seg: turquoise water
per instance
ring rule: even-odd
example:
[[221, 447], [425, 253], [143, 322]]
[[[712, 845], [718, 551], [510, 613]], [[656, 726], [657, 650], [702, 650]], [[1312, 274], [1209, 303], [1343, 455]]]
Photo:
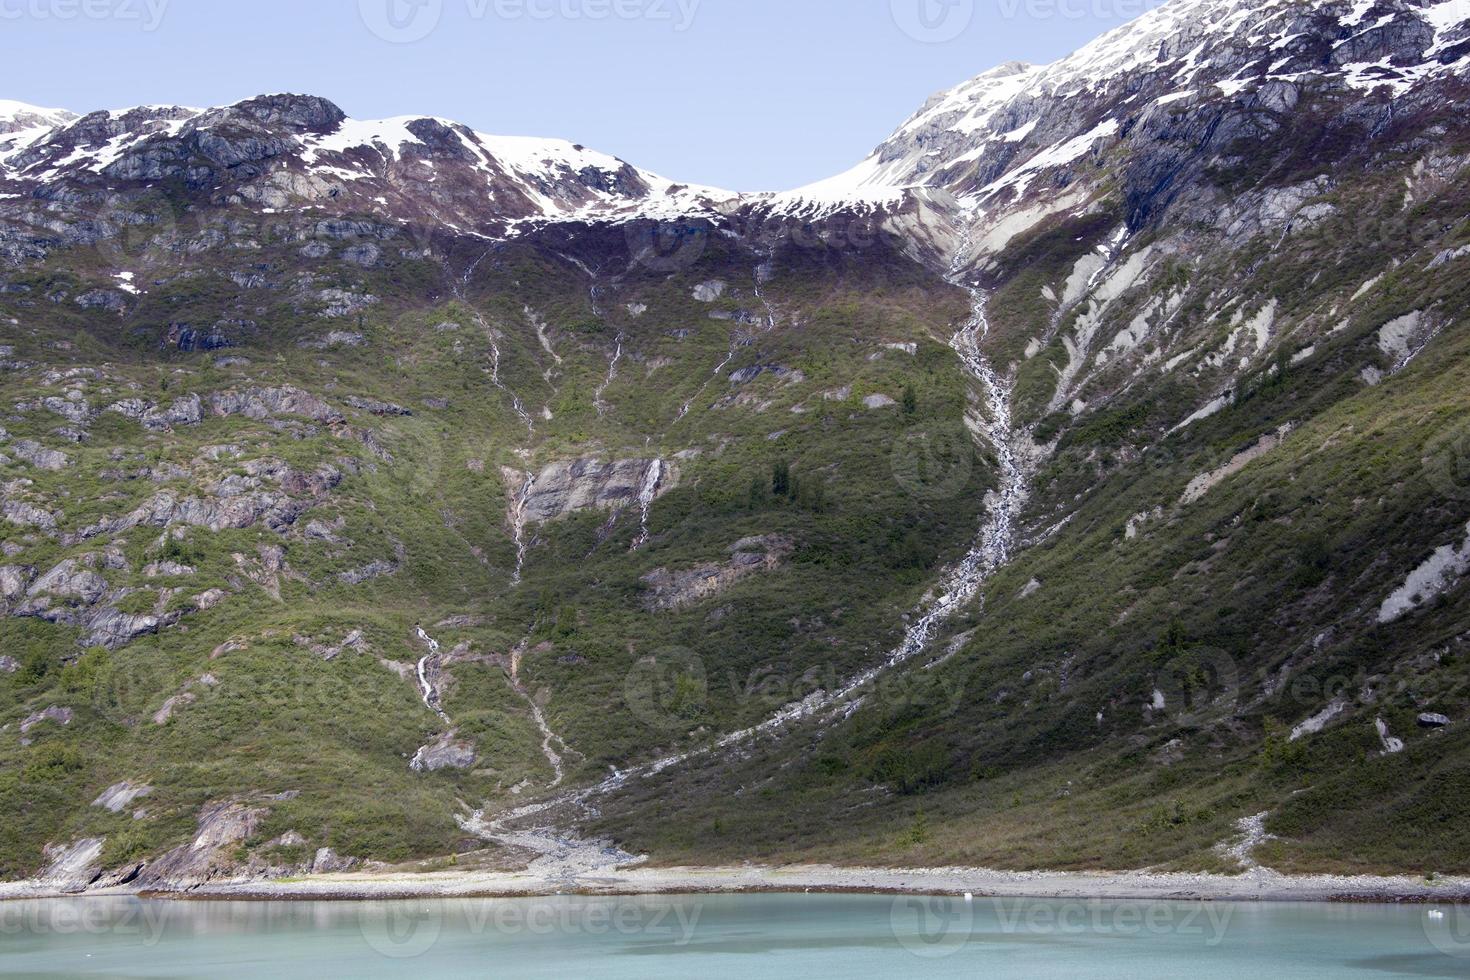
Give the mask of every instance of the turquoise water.
[[1444, 919], [1431, 918], [1425, 907], [1360, 905], [962, 900], [800, 894], [778, 895], [330, 903], [161, 902], [132, 899], [49, 900], [0, 904], [0, 976], [269, 977], [275, 979], [348, 977], [696, 977], [700, 978], [869, 977], [1164, 977], [1213, 978], [1470, 977], [1470, 915], [1446, 907]]

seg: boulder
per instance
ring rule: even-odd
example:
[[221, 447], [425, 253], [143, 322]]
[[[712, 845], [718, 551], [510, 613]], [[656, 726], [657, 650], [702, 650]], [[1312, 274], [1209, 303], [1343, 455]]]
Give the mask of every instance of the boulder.
[[724, 293], [727, 287], [725, 282], [718, 280], [711, 280], [695, 285], [692, 296], [696, 301], [710, 303], [719, 299]]
[[1451, 719], [1442, 714], [1434, 713], [1425, 713], [1418, 716], [1417, 722], [1420, 727], [1426, 729], [1438, 729], [1446, 727], [1451, 724]]
[[475, 765], [477, 757], [476, 749], [471, 743], [457, 740], [457, 732], [451, 731], [440, 736], [436, 741], [422, 747], [417, 751], [410, 764], [411, 770], [415, 772], [432, 772], [448, 769], [468, 770]]
[[37, 726], [48, 721], [60, 726], [67, 726], [71, 724], [74, 714], [72, 708], [53, 705], [42, 710], [31, 714], [20, 723], [20, 733], [25, 734]]
[[324, 847], [317, 850], [313, 858], [310, 869], [311, 873], [318, 874], [348, 871], [359, 863], [358, 859], [339, 856], [331, 847]]

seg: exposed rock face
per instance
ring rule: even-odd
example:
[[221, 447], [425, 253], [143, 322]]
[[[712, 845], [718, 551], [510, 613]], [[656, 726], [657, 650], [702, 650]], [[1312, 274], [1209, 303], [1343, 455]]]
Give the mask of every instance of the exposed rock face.
[[646, 608], [656, 611], [672, 611], [694, 605], [724, 591], [740, 580], [754, 574], [776, 569], [794, 548], [791, 539], [776, 535], [743, 539], [732, 546], [730, 561], [723, 563], [709, 563], [678, 572], [660, 568], [642, 578], [649, 592], [645, 599]]
[[106, 809], [114, 813], [120, 813], [138, 799], [152, 793], [152, 787], [145, 784], [135, 784], [129, 781], [123, 781], [108, 788], [93, 801], [92, 805]]
[[340, 255], [343, 261], [366, 268], [371, 268], [377, 265], [382, 255], [381, 249], [371, 243], [363, 243], [345, 248]]
[[142, 573], [145, 578], [174, 577], [180, 577], [191, 576], [195, 574], [195, 569], [172, 561], [163, 561], [149, 564], [142, 569]]
[[299, 345], [306, 349], [325, 350], [346, 347], [354, 348], [363, 346], [366, 342], [366, 338], [361, 333], [345, 331], [332, 331], [321, 337], [311, 340], [305, 340]]
[[1252, 463], [1277, 448], [1287, 433], [1283, 431], [1265, 435], [1253, 446], [1237, 454], [1226, 464], [1218, 469], [1198, 476], [1188, 485], [1181, 499], [1182, 504], [1190, 504], [1198, 502], [1214, 487], [1243, 470]]
[[[102, 577], [85, 566], [81, 559], [65, 559], [35, 581], [27, 591], [27, 596], [34, 600], [55, 598], [62, 599], [74, 599], [88, 605], [98, 602], [107, 591], [108, 583]], [[42, 606], [44, 602], [36, 602], [36, 607]]]
[[253, 324], [221, 320], [207, 328], [198, 328], [185, 323], [170, 323], [164, 338], [164, 345], [173, 347], [182, 352], [208, 352], [222, 350], [235, 346], [236, 341], [231, 337], [231, 333], [253, 329]]
[[265, 420], [288, 415], [302, 416], [323, 423], [342, 422], [342, 415], [312, 394], [291, 386], [267, 388], [259, 387], [215, 394], [210, 399], [211, 411], [218, 416], [241, 416], [252, 419]]
[[159, 887], [185, 887], [232, 875], [236, 869], [231, 853], [235, 846], [253, 835], [270, 811], [268, 806], [245, 800], [226, 800], [204, 806], [199, 815], [197, 831], [192, 841], [167, 853], [144, 869], [138, 880], [141, 885]]
[[92, 611], [81, 622], [86, 631], [82, 641], [83, 646], [101, 645], [109, 649], [119, 649], [141, 636], [156, 632], [162, 627], [174, 623], [181, 617], [181, 613], [173, 613], [166, 616], [147, 614], [127, 614], [109, 605]]
[[233, 557], [237, 567], [247, 578], [259, 585], [277, 601], [281, 600], [281, 577], [300, 578], [290, 567], [286, 561], [284, 549], [276, 545], [259, 544], [257, 548], [258, 559], [252, 560], [241, 554], [236, 553]]
[[311, 863], [310, 869], [311, 873], [318, 874], [340, 872], [350, 870], [359, 863], [359, 859], [339, 856], [331, 847], [324, 847], [317, 850]]
[[356, 315], [370, 306], [378, 302], [378, 298], [370, 294], [362, 294], [340, 289], [333, 288], [319, 291], [316, 295], [316, 300], [323, 304], [320, 315], [325, 318], [342, 318]]
[[204, 415], [202, 399], [196, 394], [190, 394], [174, 402], [166, 409], [141, 399], [126, 399], [109, 406], [108, 410], [138, 421], [149, 431], [166, 432], [178, 427], [197, 425], [202, 422]]
[[41, 407], [64, 418], [75, 425], [87, 425], [92, 419], [92, 413], [90, 407], [84, 398], [80, 397], [80, 393], [74, 393], [75, 397], [66, 398], [54, 397], [48, 397], [41, 400]]
[[244, 529], [260, 524], [277, 530], [289, 527], [307, 509], [306, 505], [279, 491], [259, 491], [223, 498], [181, 497], [170, 490], [156, 495], [131, 513], [93, 525], [80, 531], [78, 537], [83, 540], [106, 534], [114, 535], [138, 526], [165, 528], [182, 525], [204, 528], [216, 533], [225, 529]]
[[714, 302], [722, 297], [727, 287], [725, 282], [718, 280], [713, 280], [697, 284], [693, 291], [693, 298], [698, 301], [708, 303]]
[[[316, 642], [306, 637], [298, 636], [293, 639], [299, 645], [307, 648], [327, 662], [333, 660], [346, 651], [365, 652], [369, 648], [362, 630], [351, 630], [339, 643], [329, 644]], [[409, 665], [411, 672], [413, 665]]]
[[396, 561], [382, 560], [376, 560], [364, 566], [338, 574], [338, 578], [343, 584], [352, 585], [359, 585], [372, 580], [395, 574], [398, 570], [399, 566]]
[[42, 470], [55, 472], [65, 469], [71, 461], [64, 453], [46, 448], [31, 440], [19, 440], [12, 445], [11, 450], [15, 457]]
[[451, 731], [442, 735], [434, 742], [420, 748], [411, 761], [410, 768], [415, 772], [433, 772], [445, 769], [468, 770], [476, 764], [477, 754], [475, 748], [471, 743], [457, 739], [457, 732]]
[[737, 385], [747, 384], [764, 375], [770, 375], [782, 383], [795, 384], [803, 382], [806, 378], [802, 371], [779, 365], [772, 365], [768, 364], [751, 366], [731, 372], [728, 378], [730, 384]]
[[[173, 491], [160, 492], [130, 513], [94, 524], [76, 533], [79, 540], [115, 534], [141, 526], [168, 528], [181, 525], [205, 528], [216, 533], [225, 529], [243, 529], [260, 525], [279, 531], [291, 526], [306, 511], [340, 483], [343, 474], [333, 466], [324, 465], [311, 472], [296, 470], [277, 460], [251, 460], [244, 466], [246, 476], [234, 475], [214, 484], [215, 498], [183, 497]], [[261, 489], [261, 480], [274, 480], [280, 484], [281, 491]]]
[[24, 527], [39, 527], [47, 532], [56, 529], [56, 524], [63, 517], [22, 501], [8, 500], [0, 503], [0, 515], [13, 525]]
[[7, 603], [20, 598], [24, 595], [30, 583], [35, 578], [35, 569], [29, 566], [0, 566], [0, 595]]
[[87, 309], [99, 309], [107, 312], [119, 314], [125, 311], [127, 304], [126, 300], [122, 294], [110, 290], [94, 289], [82, 293], [75, 298], [76, 304]]
[[[536, 474], [522, 511], [526, 523], [545, 523], [581, 510], [619, 508], [638, 503], [640, 491], [650, 470], [658, 461], [645, 459], [631, 459], [608, 462], [587, 458], [551, 464]], [[677, 467], [664, 460], [655, 499], [677, 487], [679, 475]], [[525, 474], [504, 470], [513, 504], [519, 500], [525, 488]]]
[[344, 399], [345, 403], [352, 407], [380, 416], [411, 416], [413, 411], [393, 403], [355, 396], [350, 396]]
[[40, 883], [65, 891], [80, 891], [100, 877], [100, 861], [106, 838], [84, 838], [67, 845], [49, 845], [44, 851], [48, 864], [38, 877]]

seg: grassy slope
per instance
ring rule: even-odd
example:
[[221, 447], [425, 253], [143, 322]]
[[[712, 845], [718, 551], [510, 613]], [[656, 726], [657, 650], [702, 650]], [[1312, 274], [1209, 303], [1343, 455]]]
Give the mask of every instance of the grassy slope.
[[[1173, 326], [1134, 357], [1200, 351], [1175, 372], [1144, 368], [1135, 383], [1128, 359], [1098, 372], [1088, 399], [1099, 406], [1075, 419], [1042, 416], [1055, 376], [1046, 351], [1024, 360], [1025, 340], [1047, 329], [1051, 307], [1033, 301], [1112, 225], [1074, 218], [1018, 244], [992, 286], [993, 357], [1017, 361], [1020, 410], [1057, 446], [1037, 477], [1030, 522], [1039, 529], [1068, 517], [1064, 530], [1025, 551], [987, 586], [983, 610], [955, 627], [975, 630], [959, 654], [934, 670], [903, 672], [843, 726], [756, 749], [750, 758], [629, 791], [595, 825], [671, 861], [715, 857], [1038, 867], [1234, 866], [1213, 849], [1245, 815], [1271, 811], [1262, 859], [1285, 869], [1470, 871], [1470, 851], [1454, 820], [1470, 795], [1465, 732], [1420, 730], [1421, 711], [1466, 718], [1470, 616], [1462, 583], [1428, 609], [1387, 627], [1376, 624], [1379, 605], [1436, 547], [1463, 542], [1466, 517], [1464, 430], [1470, 344], [1463, 315], [1470, 302], [1462, 261], [1430, 271], [1432, 257], [1470, 239], [1464, 183], [1450, 181], [1415, 211], [1435, 218], [1402, 248], [1363, 249], [1361, 237], [1398, 224], [1402, 181], [1371, 174], [1347, 181], [1329, 196], [1339, 215], [1270, 251], [1253, 242], [1239, 254], [1210, 251], [1164, 264], [1109, 311], [1116, 332], [1156, 295], [1184, 294]], [[1228, 336], [1228, 302], [1256, 311], [1271, 298], [1279, 306], [1272, 346], [1244, 372], [1233, 406], [1172, 436], [1167, 431], [1227, 383], [1198, 364]], [[1378, 327], [1412, 310], [1430, 310], [1442, 330], [1407, 369], [1374, 388], [1362, 382], [1363, 369], [1393, 366], [1378, 346]], [[1288, 423], [1294, 428], [1279, 447], [1189, 505], [1180, 499], [1189, 483]], [[1347, 711], [1322, 734], [1288, 742], [1287, 732], [1341, 695]], [[1385, 756], [1374, 724], [1381, 718], [1408, 749]], [[1149, 515], [1133, 539], [1124, 533], [1134, 515]], [[1153, 691], [1165, 692], [1166, 711], [1152, 711]], [[675, 819], [646, 820], [653, 807]]]
[[[731, 285], [714, 309], [755, 310], [752, 256], [717, 243], [695, 267], [673, 276], [636, 270], [600, 285], [597, 315], [573, 268], [533, 243], [487, 256], [461, 297], [447, 286], [479, 254], [448, 249], [441, 264], [386, 248], [384, 264], [366, 271], [330, 260], [307, 264], [285, 243], [250, 254], [248, 266], [222, 249], [186, 265], [155, 254], [55, 256], [55, 269], [12, 279], [30, 291], [6, 294], [6, 315], [19, 319], [14, 355], [41, 366], [0, 376], [7, 406], [65, 392], [40, 380], [48, 366], [102, 368], [85, 392], [96, 409], [128, 393], [159, 401], [251, 385], [295, 384], [343, 410], [353, 427], [372, 430], [392, 460], [305, 420], [208, 419], [200, 426], [153, 434], [113, 413], [99, 416], [65, 472], [44, 474], [18, 461], [4, 466], [4, 479], [31, 479], [25, 498], [64, 510], [63, 531], [130, 510], [163, 488], [187, 494], [263, 455], [306, 469], [335, 459], [347, 477], [289, 532], [192, 530], [164, 548], [157, 529], [139, 528], [118, 537], [131, 571], [103, 570], [110, 584], [147, 590], [123, 599], [126, 609], [150, 609], [162, 584], [231, 590], [227, 603], [117, 651], [82, 651], [73, 630], [18, 617], [0, 620], [0, 644], [25, 667], [0, 679], [10, 733], [0, 738], [0, 809], [13, 816], [0, 839], [0, 867], [11, 876], [36, 869], [42, 844], [105, 834], [109, 861], [155, 852], [187, 835], [202, 803], [238, 795], [300, 793], [276, 803], [252, 847], [295, 829], [310, 843], [358, 856], [399, 859], [453, 851], [460, 800], [511, 800], [510, 788], [551, 780], [527, 706], [494, 662], [452, 666], [444, 706], [482, 754], [474, 772], [414, 776], [406, 758], [444, 726], [419, 701], [415, 687], [376, 663], [417, 659], [412, 624], [426, 623], [446, 648], [501, 656], [529, 637], [522, 678], [573, 751], [567, 761], [586, 776], [753, 718], [759, 711], [724, 682], [773, 662], [845, 672], [865, 659], [972, 529], [988, 468], [976, 461], [962, 507], [916, 498], [892, 476], [891, 446], [916, 428], [957, 435], [964, 384], [938, 338], [965, 303], [893, 253], [795, 254], [763, 291], [779, 312], [775, 330], [747, 329], [729, 369], [772, 364], [803, 371], [805, 381], [787, 384], [768, 374], [739, 387], [720, 376], [694, 397], [730, 348], [732, 323], [691, 298], [693, 284], [717, 276]], [[651, 546], [630, 555], [637, 514], [582, 513], [537, 531], [522, 586], [509, 586], [514, 556], [499, 465], [526, 468], [577, 455], [626, 458], [686, 451], [680, 485], [653, 508]], [[644, 611], [640, 576], [722, 558], [735, 540], [779, 531], [798, 546], [783, 570], [743, 582], [721, 599], [674, 615]], [[629, 712], [624, 681], [641, 657], [684, 647], [707, 661], [713, 696], [673, 726], [647, 727]], [[41, 298], [63, 284], [74, 293], [126, 265], [151, 285], [122, 318]], [[223, 318], [249, 319], [232, 367], [160, 344], [168, 323], [208, 324]], [[9, 524], [0, 532], [21, 551], [8, 561], [39, 567], [100, 550], [107, 538], [73, 545]], [[159, 484], [105, 471], [195, 462], [202, 446], [241, 445], [245, 454]], [[103, 788], [125, 778], [155, 786], [141, 821], [86, 806]], [[286, 547], [280, 602], [242, 575], [234, 554], [253, 561], [262, 543]], [[332, 285], [380, 297], [360, 317], [320, 320], [312, 292]], [[498, 334], [501, 380], [538, 416], [533, 438], [486, 376], [491, 350], [475, 312]], [[57, 445], [57, 415], [18, 408], [4, 421], [11, 437]], [[168, 552], [198, 569], [184, 582], [145, 581], [137, 569]], [[219, 680], [160, 727], [149, 716], [206, 671]], [[77, 712], [70, 726], [41, 723], [22, 745], [15, 722], [53, 703]], [[920, 393], [915, 413], [865, 410], [860, 398], [881, 391], [896, 399], [910, 383]], [[350, 394], [408, 405], [413, 416], [381, 419], [344, 406]], [[331, 644], [361, 628], [367, 647], [324, 662], [297, 640]], [[401, 554], [398, 573], [351, 587], [335, 576]], [[625, 350], [601, 417], [591, 404], [619, 334]], [[333, 330], [361, 331], [365, 346], [306, 351], [299, 345]], [[788, 462], [800, 486], [790, 500], [765, 490], [777, 459]], [[341, 522], [341, 545], [302, 536], [307, 521]], [[526, 307], [546, 320], [557, 363], [536, 338]], [[222, 277], [225, 269], [261, 274], [266, 284], [237, 288]], [[885, 349], [886, 342], [919, 344], [916, 356]]]

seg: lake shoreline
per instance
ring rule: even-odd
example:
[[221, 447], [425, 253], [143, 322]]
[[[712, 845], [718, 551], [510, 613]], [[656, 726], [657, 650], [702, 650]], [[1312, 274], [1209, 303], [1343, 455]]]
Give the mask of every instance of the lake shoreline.
[[787, 866], [701, 867], [599, 869], [595, 874], [561, 877], [525, 872], [450, 871], [429, 873], [379, 872], [329, 874], [290, 880], [220, 881], [186, 887], [120, 887], [74, 891], [35, 881], [0, 885], [0, 901], [63, 897], [124, 896], [196, 901], [375, 901], [435, 898], [500, 899], [575, 895], [593, 897], [798, 893], [962, 896], [967, 893], [979, 898], [1094, 901], [1200, 901], [1470, 904], [1470, 878], [1425, 879], [1407, 876], [1284, 875], [1258, 868], [1237, 876], [1208, 874], [1135, 872], [1012, 872], [964, 868], [898, 869], [793, 865]]

